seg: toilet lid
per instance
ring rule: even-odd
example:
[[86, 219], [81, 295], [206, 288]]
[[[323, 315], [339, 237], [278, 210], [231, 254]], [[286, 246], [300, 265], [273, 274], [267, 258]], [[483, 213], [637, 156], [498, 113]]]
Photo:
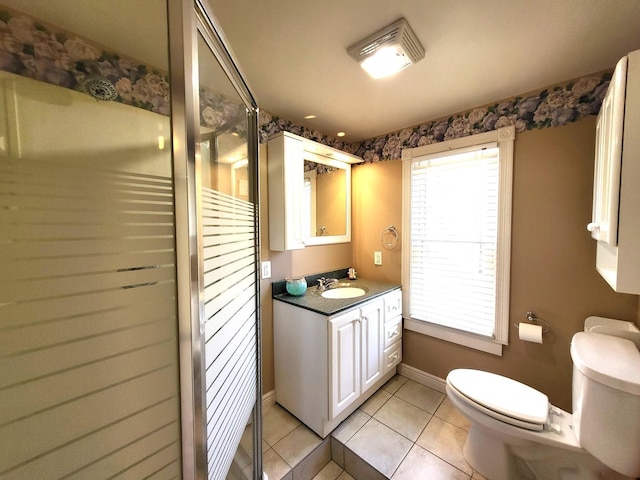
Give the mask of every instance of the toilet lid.
[[541, 430], [548, 418], [549, 404], [548, 397], [542, 393], [526, 385], [506, 377], [483, 371], [470, 369], [455, 369], [448, 374], [447, 380], [455, 389], [470, 400], [481, 406], [483, 411], [503, 421], [519, 426], [535, 430]]
[[578, 332], [572, 339], [570, 352], [575, 368], [587, 377], [610, 388], [636, 396], [640, 395], [640, 352], [633, 342], [625, 338], [598, 333]]

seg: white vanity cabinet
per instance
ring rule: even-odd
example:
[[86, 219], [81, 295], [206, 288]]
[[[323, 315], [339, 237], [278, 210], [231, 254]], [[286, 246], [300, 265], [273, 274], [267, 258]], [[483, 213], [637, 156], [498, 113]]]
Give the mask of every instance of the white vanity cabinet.
[[401, 339], [402, 333], [401, 294], [399, 288], [372, 299], [340, 313], [328, 316], [280, 301], [274, 301], [275, 385], [276, 401], [322, 437], [326, 436], [342, 421], [395, 374], [397, 364], [401, 361]]

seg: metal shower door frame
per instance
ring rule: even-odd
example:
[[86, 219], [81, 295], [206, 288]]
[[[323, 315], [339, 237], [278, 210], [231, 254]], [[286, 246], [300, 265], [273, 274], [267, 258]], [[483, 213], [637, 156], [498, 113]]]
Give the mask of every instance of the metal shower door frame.
[[[204, 290], [202, 264], [202, 246], [199, 241], [198, 195], [199, 159], [198, 64], [197, 37], [199, 32], [205, 36], [212, 51], [247, 108], [249, 148], [250, 168], [254, 169], [250, 187], [257, 210], [259, 203], [258, 174], [258, 107], [226, 43], [220, 27], [207, 4], [199, 0], [167, 0], [169, 16], [171, 99], [175, 190], [178, 305], [183, 476], [185, 480], [203, 480], [207, 478], [206, 422], [204, 382], [205, 376], [204, 341]], [[253, 470], [255, 479], [262, 478], [262, 439], [260, 296], [257, 290], [255, 297], [257, 341], [256, 401], [253, 412], [254, 437], [253, 442]], [[259, 223], [256, 215], [255, 230], [256, 288], [259, 289]]]

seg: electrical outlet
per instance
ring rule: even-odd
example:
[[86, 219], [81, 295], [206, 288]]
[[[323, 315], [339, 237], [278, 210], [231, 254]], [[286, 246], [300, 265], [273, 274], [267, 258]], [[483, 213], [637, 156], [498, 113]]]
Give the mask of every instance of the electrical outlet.
[[380, 251], [375, 251], [374, 254], [374, 265], [382, 265], [382, 252]]
[[269, 261], [265, 261], [261, 263], [261, 279], [267, 279], [271, 278], [271, 262]]

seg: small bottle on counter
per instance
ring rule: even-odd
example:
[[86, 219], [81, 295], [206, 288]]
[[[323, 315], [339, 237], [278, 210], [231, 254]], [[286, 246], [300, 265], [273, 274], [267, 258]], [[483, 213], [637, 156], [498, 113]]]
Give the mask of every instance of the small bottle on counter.
[[356, 280], [357, 278], [357, 274], [356, 270], [353, 267], [348, 269], [348, 278], [351, 280]]

